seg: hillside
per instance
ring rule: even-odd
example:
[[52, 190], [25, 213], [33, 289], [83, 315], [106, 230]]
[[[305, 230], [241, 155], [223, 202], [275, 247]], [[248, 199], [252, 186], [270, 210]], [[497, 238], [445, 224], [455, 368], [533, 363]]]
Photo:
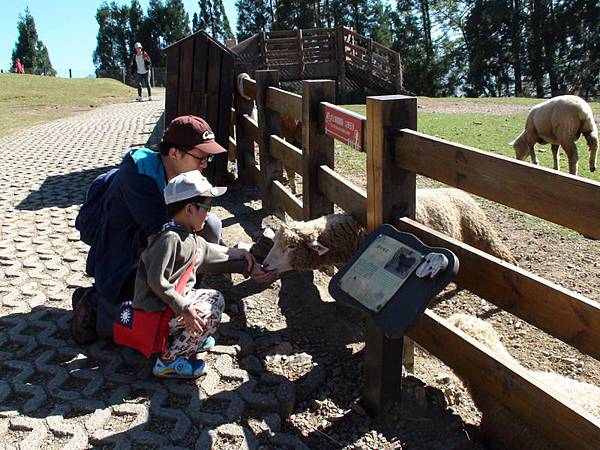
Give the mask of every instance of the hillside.
[[76, 112], [88, 110], [101, 105], [133, 100], [135, 93], [134, 89], [112, 79], [71, 79], [28, 75], [0, 74], [0, 136], [30, 126], [70, 115]]

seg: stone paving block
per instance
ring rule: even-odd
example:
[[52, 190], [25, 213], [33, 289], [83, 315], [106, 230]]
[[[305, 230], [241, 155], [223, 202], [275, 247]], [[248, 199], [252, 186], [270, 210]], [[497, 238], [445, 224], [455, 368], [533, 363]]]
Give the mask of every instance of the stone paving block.
[[62, 448], [65, 450], [81, 450], [87, 448], [88, 440], [84, 427], [78, 424], [74, 424], [68, 423], [63, 420], [63, 416], [71, 410], [71, 406], [66, 404], [61, 404], [54, 408], [50, 414], [45, 420], [49, 430], [56, 436], [63, 437], [70, 437], [69, 441]]
[[246, 428], [236, 424], [223, 424], [215, 429], [203, 431], [196, 443], [195, 450], [203, 450], [213, 448], [213, 445], [216, 446], [220, 439], [225, 439], [229, 443], [232, 439], [236, 441], [235, 448], [241, 450], [253, 450], [257, 448], [258, 444], [251, 431]]
[[48, 434], [48, 430], [45, 425], [43, 420], [25, 417], [17, 417], [10, 419], [9, 429], [20, 431], [25, 431], [29, 432], [25, 439], [20, 443], [19, 447], [24, 450], [38, 450]]
[[21, 406], [21, 412], [26, 413], [30, 413], [36, 410], [47, 400], [47, 396], [45, 390], [40, 386], [27, 383], [27, 379], [34, 373], [34, 369], [31, 364], [23, 361], [11, 360], [3, 362], [3, 365], [12, 369], [20, 370], [20, 373], [13, 377], [11, 382], [13, 391], [18, 394], [23, 394], [27, 397], [31, 397]]

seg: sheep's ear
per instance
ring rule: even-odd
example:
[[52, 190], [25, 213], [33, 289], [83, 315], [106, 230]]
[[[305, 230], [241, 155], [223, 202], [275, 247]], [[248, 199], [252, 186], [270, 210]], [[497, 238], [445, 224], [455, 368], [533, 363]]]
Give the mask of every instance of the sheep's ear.
[[321, 256], [328, 252], [329, 248], [325, 246], [316, 240], [313, 240], [309, 245], [310, 248], [314, 251], [320, 256]]

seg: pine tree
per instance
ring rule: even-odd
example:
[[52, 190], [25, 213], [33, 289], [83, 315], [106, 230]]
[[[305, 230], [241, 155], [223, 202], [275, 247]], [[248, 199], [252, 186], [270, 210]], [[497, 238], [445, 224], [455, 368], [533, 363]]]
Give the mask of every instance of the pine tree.
[[[135, 37], [140, 37], [139, 21], [140, 17], [138, 8], [139, 4], [135, 1], [131, 3], [134, 8], [133, 18], [130, 12], [130, 8], [126, 5], [119, 5], [114, 1], [109, 4], [105, 2], [98, 9], [95, 16], [99, 26], [97, 37], [97, 45], [93, 54], [93, 58], [97, 71], [108, 71], [115, 77], [120, 79], [122, 68], [128, 68], [133, 45]], [[131, 28], [132, 23], [139, 27], [136, 31]]]
[[375, 41], [387, 47], [392, 47], [392, 36], [391, 9], [388, 4], [384, 6], [383, 1], [377, 0], [373, 7], [373, 15], [375, 20], [371, 26], [368, 34]]
[[50, 59], [46, 45], [39, 39], [36, 44], [36, 65], [34, 71], [35, 74], [49, 76], [56, 76], [56, 72], [53, 68]]
[[[128, 28], [126, 34], [126, 39], [130, 49], [132, 48], [135, 42], [141, 42], [143, 37], [142, 30], [142, 26], [144, 19], [144, 14], [140, 4], [138, 0], [132, 0], [130, 5], [129, 12], [129, 19]], [[130, 54], [133, 51], [129, 50]]]
[[18, 37], [12, 55], [12, 61], [11, 68], [18, 57], [26, 70], [27, 71], [34, 71], [37, 64], [37, 49], [38, 35], [37, 33], [34, 19], [31, 14], [29, 8], [26, 8], [24, 15], [19, 15], [17, 26], [18, 30]]
[[222, 0], [199, 0], [198, 4], [200, 11], [197, 22], [198, 30], [203, 30], [216, 39], [223, 42], [234, 37], [223, 5]]
[[189, 16], [184, 7], [183, 0], [167, 0], [164, 7], [165, 15], [165, 19], [163, 31], [164, 35], [165, 47], [189, 35], [191, 32], [189, 25], [190, 21]]
[[272, 17], [272, 12], [269, 5], [266, 0], [237, 0], [235, 4], [238, 13], [237, 24], [237, 35], [238, 41], [242, 41], [261, 31], [268, 31], [270, 28], [270, 17]]

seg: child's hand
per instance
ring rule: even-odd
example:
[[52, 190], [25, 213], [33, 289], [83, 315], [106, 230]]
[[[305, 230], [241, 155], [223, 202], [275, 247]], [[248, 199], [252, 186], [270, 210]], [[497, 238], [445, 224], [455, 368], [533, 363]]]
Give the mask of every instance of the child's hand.
[[206, 329], [206, 324], [201, 316], [201, 309], [196, 305], [193, 304], [185, 309], [181, 317], [185, 327], [186, 331], [193, 335], [199, 334], [203, 333]]
[[256, 265], [258, 265], [256, 261], [252, 255], [246, 250], [237, 248], [229, 248], [227, 252], [228, 255], [234, 258], [241, 258], [246, 260], [247, 266], [247, 270], [250, 274]]

